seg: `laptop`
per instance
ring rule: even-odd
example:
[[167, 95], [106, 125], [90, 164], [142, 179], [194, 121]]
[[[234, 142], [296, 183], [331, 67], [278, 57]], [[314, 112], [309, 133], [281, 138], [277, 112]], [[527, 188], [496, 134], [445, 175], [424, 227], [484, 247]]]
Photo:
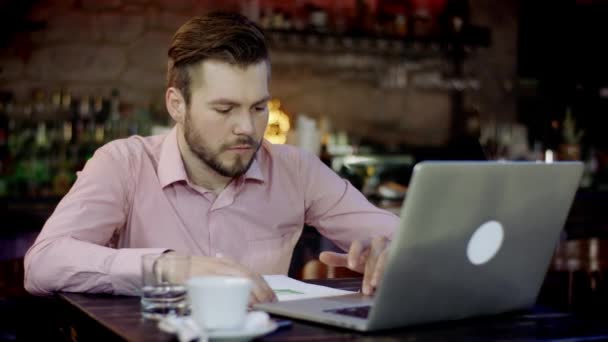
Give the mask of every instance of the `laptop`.
[[454, 320], [477, 316], [495, 314], [526, 308], [534, 305], [581, 178], [584, 166], [579, 162], [422, 162], [415, 166], [409, 189], [401, 211], [401, 221], [391, 243], [383, 279], [374, 296], [365, 296], [359, 293], [340, 296], [271, 303], [256, 304], [255, 308], [274, 314], [362, 331], [371, 331], [439, 321]]

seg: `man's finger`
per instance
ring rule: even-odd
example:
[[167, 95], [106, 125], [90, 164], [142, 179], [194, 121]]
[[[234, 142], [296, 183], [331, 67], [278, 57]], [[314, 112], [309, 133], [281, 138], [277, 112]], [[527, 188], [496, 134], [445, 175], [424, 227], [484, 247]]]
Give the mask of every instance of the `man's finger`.
[[372, 295], [371, 278], [372, 278], [377, 257], [374, 252], [370, 252], [365, 264], [365, 268], [363, 273], [364, 275], [362, 285], [362, 290], [363, 294], [368, 295]]
[[277, 301], [277, 298], [275, 293], [261, 275], [256, 275], [257, 281], [263, 291], [263, 298], [260, 298], [265, 302], [272, 302]]
[[252, 289], [252, 293], [254, 297], [255, 303], [269, 302], [273, 300], [274, 296], [274, 292], [268, 286], [263, 279], [256, 279], [252, 279], [253, 284]]
[[388, 253], [388, 249], [385, 249], [380, 255], [378, 258], [373, 275], [371, 279], [371, 285], [373, 288], [377, 288], [383, 276], [386, 265]]
[[372, 278], [374, 274], [377, 262], [380, 255], [384, 249], [386, 244], [386, 239], [382, 237], [378, 237], [373, 239], [365, 266], [363, 284], [362, 288], [365, 295], [371, 295], [373, 292], [373, 287], [371, 283]]
[[253, 302], [253, 304], [263, 302], [263, 290], [262, 290], [257, 282], [252, 280], [251, 298]]
[[348, 264], [347, 266], [349, 269], [361, 272], [360, 261], [360, 257], [363, 251], [363, 245], [360, 241], [356, 240], [351, 243], [351, 245], [348, 254]]
[[246, 275], [252, 282], [252, 295], [254, 298], [254, 303], [268, 302], [275, 301], [276, 299], [274, 292], [266, 282], [261, 275], [250, 271], [246, 271]]
[[343, 253], [329, 252], [325, 251], [325, 252], [320, 253], [319, 258], [320, 261], [324, 264], [328, 266], [339, 267], [347, 267], [348, 265], [348, 254]]

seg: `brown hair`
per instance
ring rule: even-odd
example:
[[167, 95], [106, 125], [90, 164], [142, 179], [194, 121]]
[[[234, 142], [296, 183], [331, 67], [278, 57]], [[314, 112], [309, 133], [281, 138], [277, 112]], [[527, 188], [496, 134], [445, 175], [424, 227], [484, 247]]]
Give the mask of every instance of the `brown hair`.
[[191, 80], [189, 72], [190, 67], [208, 59], [216, 60], [243, 67], [270, 59], [263, 31], [254, 23], [240, 14], [215, 12], [204, 16], [194, 17], [181, 26], [174, 35], [168, 51], [169, 62], [168, 60], [167, 83], [168, 87], [174, 87], [180, 90], [185, 98], [186, 104], [190, 105], [191, 89]]

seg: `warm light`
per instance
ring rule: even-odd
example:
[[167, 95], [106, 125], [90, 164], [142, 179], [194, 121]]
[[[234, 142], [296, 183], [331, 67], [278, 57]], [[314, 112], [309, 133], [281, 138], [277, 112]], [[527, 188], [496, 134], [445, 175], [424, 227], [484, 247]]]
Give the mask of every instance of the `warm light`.
[[272, 99], [268, 104], [269, 115], [268, 124], [264, 137], [265, 139], [274, 144], [284, 144], [287, 139], [287, 134], [290, 129], [290, 123], [289, 118], [280, 108], [281, 102], [277, 99]]

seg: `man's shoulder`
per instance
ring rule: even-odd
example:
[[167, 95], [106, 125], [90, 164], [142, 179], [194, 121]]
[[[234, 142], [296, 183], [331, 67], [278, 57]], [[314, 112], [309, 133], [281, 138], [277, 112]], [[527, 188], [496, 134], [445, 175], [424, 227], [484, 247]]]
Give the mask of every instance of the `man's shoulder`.
[[301, 175], [304, 173], [308, 173], [315, 169], [322, 164], [318, 158], [312, 153], [296, 146], [285, 144], [272, 144], [265, 141], [263, 148], [265, 152], [262, 155], [261, 162], [263, 168], [273, 168], [282, 172], [278, 173], [283, 176], [294, 175]]
[[292, 159], [297, 158], [297, 159], [310, 158], [315, 156], [307, 151], [296, 146], [287, 144], [273, 144], [264, 140], [263, 147], [272, 158]]
[[98, 151], [108, 154], [114, 159], [118, 161], [131, 161], [135, 159], [139, 159], [145, 156], [157, 156], [160, 152], [161, 147], [165, 137], [165, 135], [146, 136], [139, 136], [135, 135], [127, 138], [117, 139], [107, 143], [98, 149]]
[[267, 141], [264, 141], [262, 149], [263, 148], [265, 152], [273, 162], [278, 163], [285, 163], [291, 166], [296, 166], [303, 160], [311, 158], [313, 155], [302, 149], [298, 147], [292, 145], [284, 144], [273, 144]]

